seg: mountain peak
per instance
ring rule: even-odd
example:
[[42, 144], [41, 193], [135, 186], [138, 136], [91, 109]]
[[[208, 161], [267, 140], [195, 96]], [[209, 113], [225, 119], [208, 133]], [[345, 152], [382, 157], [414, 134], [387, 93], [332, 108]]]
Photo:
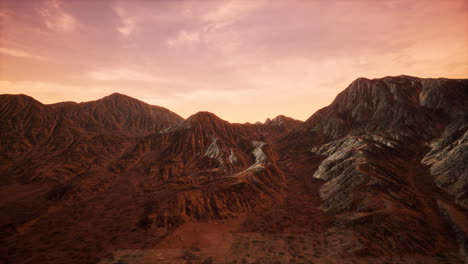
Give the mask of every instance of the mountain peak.
[[344, 91], [340, 93], [330, 105], [320, 110], [308, 119], [306, 123], [315, 130], [322, 130], [325, 134], [334, 138], [341, 137], [349, 132], [360, 133], [390, 129], [404, 128], [413, 133], [417, 130], [417, 126], [429, 126], [428, 122], [438, 122], [435, 115], [426, 107], [439, 108], [444, 107], [445, 112], [453, 112], [448, 105], [460, 105], [464, 103], [454, 99], [461, 97], [463, 88], [462, 80], [436, 79], [423, 79], [405, 75], [391, 76], [375, 79], [359, 78], [352, 82]]
[[388, 80], [409, 80], [407, 79], [416, 80], [420, 80], [421, 78], [413, 76], [407, 75], [397, 75], [395, 76], [387, 76], [379, 78], [374, 78], [360, 77], [356, 78], [353, 82], [360, 81], [368, 81], [373, 82], [371, 81]]
[[43, 103], [41, 103], [32, 97], [29, 96], [24, 94], [0, 94], [0, 100], [6, 101], [25, 102], [41, 104]]
[[230, 123], [220, 118], [214, 114], [210, 112], [206, 111], [201, 111], [192, 115], [180, 124], [178, 127], [190, 128], [194, 128], [198, 131], [210, 132], [211, 133], [214, 131], [225, 131], [229, 126], [230, 128]]
[[30, 106], [39, 107], [43, 107], [44, 105], [40, 102], [33, 98], [27, 95], [23, 94], [0, 94], [0, 104], [3, 105], [18, 106], [23, 107]]
[[81, 103], [79, 107], [81, 113], [85, 115], [91, 114], [92, 116], [86, 119], [91, 119], [104, 126], [111, 129], [122, 129], [131, 133], [135, 132], [135, 133], [143, 131], [142, 133], [163, 129], [183, 120], [180, 116], [163, 107], [151, 105], [147, 103], [126, 95], [118, 93], [113, 93], [98, 100]]
[[303, 122], [286, 116], [284, 115], [279, 115], [272, 119], [269, 118], [268, 117], [264, 123], [266, 125], [287, 125], [294, 126], [299, 125]]
[[117, 98], [121, 97], [125, 98], [129, 98], [129, 96], [127, 96], [127, 95], [115, 92], [111, 94], [106, 97], [113, 98]]
[[100, 99], [102, 101], [114, 101], [118, 102], [125, 101], [137, 101], [143, 103], [145, 103], [135, 98], [119, 93], [113, 93]]
[[283, 115], [280, 115], [276, 116], [276, 117], [272, 119], [268, 118], [265, 122], [265, 124], [267, 124], [271, 122], [275, 123], [279, 123], [287, 119], [293, 119], [288, 117], [287, 117]]
[[226, 122], [217, 116], [213, 113], [206, 111], [200, 111], [190, 116], [187, 120], [187, 121], [194, 122], [192, 121], [199, 122], [214, 121], [219, 122], [217, 121], [222, 121]]

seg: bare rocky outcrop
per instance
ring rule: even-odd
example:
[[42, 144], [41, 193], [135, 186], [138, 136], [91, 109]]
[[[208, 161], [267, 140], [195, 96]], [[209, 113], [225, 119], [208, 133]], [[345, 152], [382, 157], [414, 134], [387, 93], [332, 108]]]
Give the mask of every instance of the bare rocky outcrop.
[[[437, 197], [466, 207], [467, 174], [466, 162], [468, 153], [466, 140], [468, 87], [468, 80], [422, 79], [406, 76], [399, 76], [372, 80], [361, 78], [356, 80], [327, 107], [320, 110], [306, 121], [296, 132], [286, 136], [284, 142], [295, 142], [298, 134], [302, 135], [301, 140], [309, 144], [312, 154], [322, 156], [323, 160], [313, 174], [314, 178], [324, 181], [319, 192], [323, 202], [322, 209], [335, 215], [337, 228], [352, 230], [371, 242], [362, 249], [367, 254], [385, 254], [389, 251], [402, 253], [419, 252], [430, 254], [445, 252], [454, 246], [453, 240], [444, 235], [451, 230], [442, 224], [446, 221], [438, 211], [436, 203]], [[466, 216], [466, 211], [454, 206], [459, 214]]]

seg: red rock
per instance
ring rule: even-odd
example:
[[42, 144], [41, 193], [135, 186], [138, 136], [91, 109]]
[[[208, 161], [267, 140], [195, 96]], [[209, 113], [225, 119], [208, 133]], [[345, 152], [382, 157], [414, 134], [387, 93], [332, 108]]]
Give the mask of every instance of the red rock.
[[[256, 124], [232, 124], [208, 112], [198, 112], [185, 120], [165, 108], [153, 106], [121, 94], [114, 94], [96, 101], [76, 104], [72, 102], [45, 105], [25, 95], [0, 95], [0, 233], [2, 237], [0, 259], [7, 263], [94, 263], [116, 250], [154, 248], [163, 245], [179, 246], [208, 240], [194, 230], [209, 230], [223, 234], [270, 234], [280, 236], [287, 234], [311, 234], [315, 237], [340, 236], [355, 246], [344, 248], [330, 243], [330, 251], [343, 256], [379, 256], [393, 254], [404, 256], [466, 253], [466, 230], [462, 219], [467, 217], [467, 176], [468, 80], [431, 79], [400, 76], [371, 80], [359, 78], [335, 98], [331, 105], [318, 111], [305, 122], [282, 116]], [[212, 243], [231, 243], [222, 239]], [[188, 235], [187, 240], [175, 236]], [[231, 221], [224, 225], [220, 221]]]

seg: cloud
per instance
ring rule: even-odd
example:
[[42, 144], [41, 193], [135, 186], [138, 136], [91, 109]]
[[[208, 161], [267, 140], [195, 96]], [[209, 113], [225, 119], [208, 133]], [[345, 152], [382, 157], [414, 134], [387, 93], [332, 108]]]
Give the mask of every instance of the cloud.
[[15, 57], [22, 57], [36, 59], [40, 60], [44, 60], [44, 58], [40, 56], [34, 55], [22, 50], [8, 48], [0, 47], [0, 53]]
[[45, 3], [44, 7], [39, 9], [39, 13], [43, 19], [45, 24], [49, 29], [57, 31], [63, 31], [65, 32], [74, 30], [77, 24], [75, 18], [71, 15], [64, 11], [59, 0], [50, 0]]
[[192, 46], [200, 43], [201, 41], [200, 34], [197, 32], [187, 32], [183, 30], [181, 32], [180, 30], [176, 37], [170, 38], [166, 41], [169, 47], [180, 46]]
[[135, 29], [136, 23], [135, 19], [129, 15], [129, 14], [126, 10], [121, 7], [117, 5], [116, 4], [113, 8], [114, 12], [117, 14], [121, 21], [121, 25], [117, 26], [117, 29], [122, 35], [127, 36], [131, 34]]
[[182, 15], [187, 19], [193, 22], [185, 25], [185, 28], [178, 31], [175, 36], [169, 37], [166, 44], [170, 47], [180, 46], [181, 47], [193, 46], [201, 43], [205, 44], [210, 48], [225, 53], [230, 52], [239, 47], [242, 42], [237, 28], [234, 27], [236, 23], [242, 21], [250, 16], [254, 11], [258, 9], [263, 5], [264, 1], [260, 0], [256, 1], [221, 1], [205, 2], [201, 4], [195, 9], [185, 9]]
[[240, 20], [246, 15], [250, 12], [260, 7], [261, 7], [263, 1], [257, 0], [259, 1], [232, 1], [224, 2], [213, 10], [202, 15], [202, 19], [208, 23], [212, 29], [218, 29], [232, 25], [236, 21]]

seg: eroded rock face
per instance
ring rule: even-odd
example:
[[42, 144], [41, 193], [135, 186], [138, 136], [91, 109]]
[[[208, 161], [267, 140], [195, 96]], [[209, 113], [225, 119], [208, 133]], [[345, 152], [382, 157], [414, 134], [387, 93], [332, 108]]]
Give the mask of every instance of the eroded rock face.
[[438, 187], [446, 191], [455, 197], [456, 202], [466, 208], [468, 208], [468, 126], [465, 125], [449, 136], [448, 135], [435, 140], [431, 145], [431, 151], [427, 153], [422, 162], [430, 166], [430, 171]]
[[384, 254], [389, 249], [400, 254], [415, 252], [423, 252], [430, 254], [444, 248], [447, 238], [442, 235], [445, 231], [440, 225], [444, 220], [434, 211], [433, 204], [424, 196], [432, 194], [424, 187], [418, 186], [420, 177], [427, 177], [423, 166], [419, 162], [420, 156], [412, 146], [403, 144], [404, 141], [395, 139], [390, 135], [375, 135], [349, 136], [312, 149], [313, 153], [329, 156], [321, 163], [313, 177], [326, 181], [320, 189], [320, 195], [324, 202], [322, 207], [325, 211], [335, 214], [337, 218], [336, 224], [338, 228], [346, 230], [350, 229], [362, 236], [373, 241], [366, 245], [366, 249], [373, 254]]
[[466, 208], [468, 208], [468, 124], [468, 98], [467, 91], [468, 83], [464, 80], [453, 81], [439, 80], [429, 81], [425, 79], [422, 83], [424, 88], [420, 95], [421, 105], [428, 108], [444, 112], [446, 114], [448, 123], [443, 132], [439, 137], [435, 137], [430, 143], [431, 150], [427, 153], [422, 162], [430, 166], [430, 170], [438, 187], [446, 191], [455, 197], [456, 202]]
[[[147, 202], [157, 204], [142, 217], [147, 220], [149, 215], [163, 215], [170, 211], [170, 215], [182, 221], [196, 221], [220, 218], [233, 217], [252, 208], [268, 203], [275, 199], [280, 199], [284, 183], [284, 176], [276, 164], [277, 156], [266, 142], [256, 141], [259, 136], [251, 132], [249, 127], [242, 127], [234, 126], [210, 113], [202, 112], [192, 116], [183, 122], [170, 129], [143, 139], [128, 153], [124, 154], [124, 158], [129, 157], [134, 160], [126, 160], [124, 167], [120, 167], [121, 171], [126, 172], [131, 175], [142, 175], [148, 167], [155, 168], [156, 172], [151, 175], [152, 180], [157, 183], [157, 188], [170, 189], [171, 194], [162, 200], [156, 199]], [[145, 220], [145, 224], [152, 221]]]
[[[424, 252], [428, 254], [444, 251], [452, 239], [445, 236], [447, 229], [443, 227], [444, 219], [438, 211], [436, 204], [437, 199], [449, 200], [466, 208], [467, 196], [467, 120], [468, 81], [464, 80], [425, 79], [404, 76], [370, 80], [361, 78], [352, 83], [345, 91], [341, 93], [329, 107], [324, 108], [308, 119], [302, 129], [304, 137], [317, 137], [317, 140], [309, 140], [312, 154], [325, 157], [312, 176], [325, 182], [319, 192], [323, 202], [322, 209], [337, 216], [337, 227], [347, 230], [351, 229], [374, 243], [365, 246], [368, 254], [383, 254], [389, 249], [394, 252]], [[459, 210], [466, 216], [465, 210], [455, 206]]]
[[[371, 132], [378, 132], [393, 129], [404, 135], [415, 135], [428, 139], [438, 134], [438, 124], [443, 124], [447, 117], [438, 109], [429, 109], [429, 99], [436, 95], [427, 96], [428, 92], [425, 86], [430, 86], [431, 80], [424, 81], [415, 77], [402, 76], [400, 77], [390, 77], [372, 80], [360, 78], [353, 82], [350, 86], [337, 96], [330, 106], [320, 110], [306, 121], [308, 129], [314, 131], [320, 131], [333, 140], [348, 135], [359, 135]], [[443, 82], [454, 83], [459, 86], [466, 86], [466, 82], [454, 80], [432, 80], [434, 82]], [[445, 86], [439, 86], [442, 90]], [[447, 89], [445, 92], [452, 92]]]

